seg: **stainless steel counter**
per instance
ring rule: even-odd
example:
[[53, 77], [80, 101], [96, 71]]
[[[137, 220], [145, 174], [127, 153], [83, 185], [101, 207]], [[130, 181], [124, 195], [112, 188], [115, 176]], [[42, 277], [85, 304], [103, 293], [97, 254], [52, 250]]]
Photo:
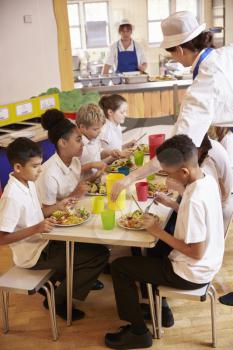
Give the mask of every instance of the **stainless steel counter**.
[[100, 93], [111, 92], [109, 93], [118, 92], [129, 92], [150, 91], [172, 89], [174, 85], [177, 85], [179, 89], [179, 87], [187, 87], [192, 84], [192, 80], [190, 79], [188, 80], [180, 80], [162, 81], [150, 82], [138, 84], [122, 84], [116, 85], [102, 86], [84, 87], [80, 87], [80, 83], [75, 83], [75, 88], [81, 88], [82, 92], [87, 93], [85, 92], [90, 92], [97, 91]]

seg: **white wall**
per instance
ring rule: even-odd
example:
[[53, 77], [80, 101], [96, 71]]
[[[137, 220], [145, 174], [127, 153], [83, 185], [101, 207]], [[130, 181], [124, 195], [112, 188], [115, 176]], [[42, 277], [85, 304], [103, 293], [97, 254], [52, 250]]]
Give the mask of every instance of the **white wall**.
[[[0, 104], [18, 101], [33, 96], [45, 91], [50, 87], [60, 87], [60, 77], [58, 59], [57, 36], [56, 25], [53, 10], [53, 4], [52, 0], [0, 0]], [[24, 24], [23, 15], [32, 15], [32, 23]]]

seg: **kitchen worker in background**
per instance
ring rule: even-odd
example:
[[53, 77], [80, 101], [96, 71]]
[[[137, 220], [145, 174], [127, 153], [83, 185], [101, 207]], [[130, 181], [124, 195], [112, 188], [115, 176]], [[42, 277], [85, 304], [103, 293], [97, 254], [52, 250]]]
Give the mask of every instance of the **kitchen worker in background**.
[[126, 72], [139, 71], [144, 72], [147, 67], [147, 61], [143, 50], [141, 46], [131, 38], [133, 29], [133, 25], [127, 20], [125, 19], [120, 23], [118, 31], [121, 39], [111, 45], [102, 73], [104, 74], [108, 74], [111, 67], [114, 66], [115, 72], [120, 73]]
[[[211, 124], [221, 124], [233, 122], [233, 46], [231, 45], [214, 49], [212, 32], [206, 31], [206, 24], [199, 25], [194, 15], [190, 12], [186, 11], [182, 11], [173, 14], [162, 21], [161, 25], [164, 38], [161, 46], [171, 53], [172, 58], [186, 66], [192, 66], [193, 76], [193, 83], [187, 90], [182, 103], [177, 121], [174, 127], [173, 134], [185, 134], [189, 136], [197, 147], [199, 147]], [[112, 191], [112, 200], [116, 199], [121, 190], [127, 187], [133, 182], [145, 177], [157, 171], [159, 167], [156, 157], [146, 165], [136, 170], [122, 180], [114, 184]]]

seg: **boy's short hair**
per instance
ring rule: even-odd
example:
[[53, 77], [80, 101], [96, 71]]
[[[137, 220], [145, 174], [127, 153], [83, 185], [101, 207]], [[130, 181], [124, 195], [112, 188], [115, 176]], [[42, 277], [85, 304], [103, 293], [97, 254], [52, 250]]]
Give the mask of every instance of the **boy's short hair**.
[[170, 166], [177, 166], [192, 165], [194, 166], [198, 165], [198, 154], [197, 149], [195, 145], [190, 138], [186, 135], [177, 135], [165, 141], [161, 146], [157, 148], [156, 152], [159, 162], [165, 165]]
[[95, 104], [91, 103], [90, 104], [82, 105], [77, 112], [76, 123], [79, 128], [81, 124], [85, 126], [87, 128], [91, 126], [96, 123], [101, 123], [104, 125], [106, 121], [106, 119], [103, 112], [99, 106]]
[[36, 157], [41, 157], [42, 159], [42, 151], [39, 145], [31, 140], [25, 137], [19, 137], [9, 144], [6, 150], [7, 157], [9, 161], [12, 166], [16, 163], [20, 163], [23, 167], [31, 158]]

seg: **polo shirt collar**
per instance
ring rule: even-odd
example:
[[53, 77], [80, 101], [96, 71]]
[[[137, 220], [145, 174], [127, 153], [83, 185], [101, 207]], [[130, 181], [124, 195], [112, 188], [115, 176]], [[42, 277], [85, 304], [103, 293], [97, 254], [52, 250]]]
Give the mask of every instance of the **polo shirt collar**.
[[85, 135], [82, 135], [82, 139], [84, 146], [91, 143], [92, 141], [93, 140], [89, 140]]
[[30, 192], [30, 181], [28, 181], [28, 187], [26, 186], [22, 183], [14, 176], [13, 177], [13, 173], [10, 173], [9, 178], [9, 182], [13, 183], [22, 191], [27, 194]]
[[106, 124], [107, 122], [112, 129], [117, 129], [117, 131], [120, 127], [121, 129], [120, 125], [118, 125], [115, 123], [109, 120], [107, 120]]
[[69, 166], [69, 167], [63, 162], [57, 153], [54, 154], [56, 155], [54, 155], [57, 166], [60, 168], [65, 175], [69, 174], [72, 169], [73, 162], [76, 160], [73, 158], [70, 165]]

